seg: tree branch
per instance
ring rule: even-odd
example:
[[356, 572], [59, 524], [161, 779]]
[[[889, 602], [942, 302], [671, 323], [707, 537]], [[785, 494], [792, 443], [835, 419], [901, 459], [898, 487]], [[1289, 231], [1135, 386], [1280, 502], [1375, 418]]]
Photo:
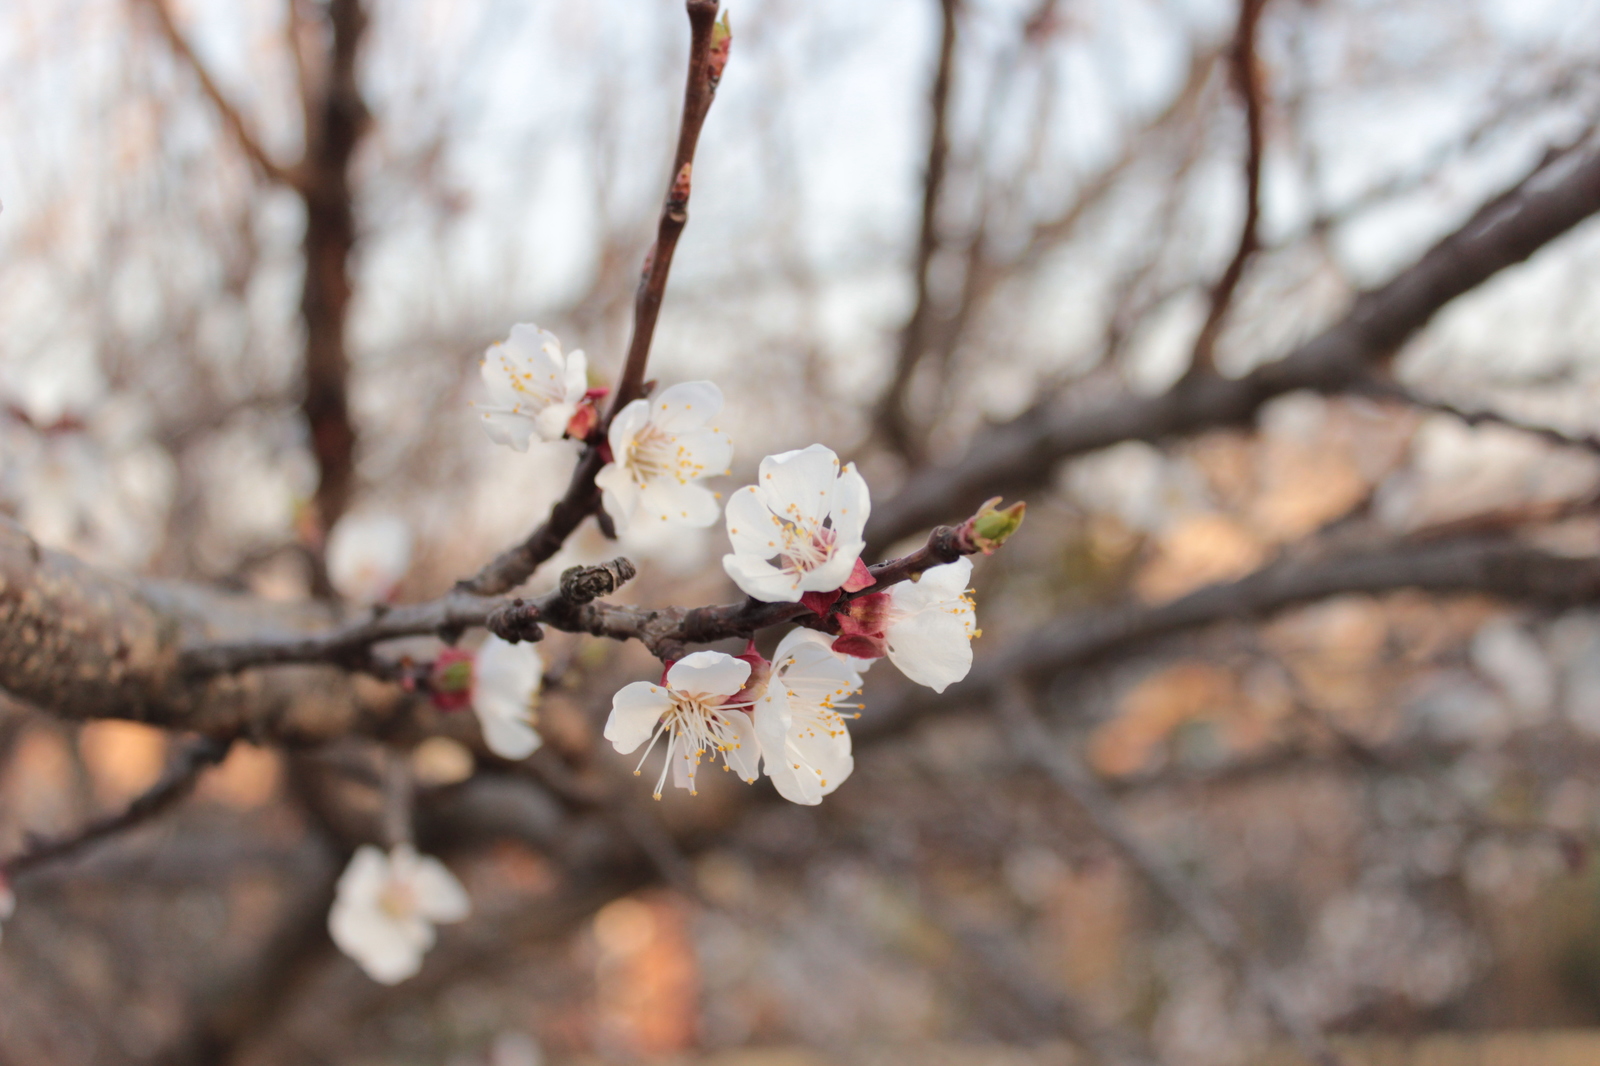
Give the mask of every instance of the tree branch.
[[[427, 603], [391, 608], [375, 608], [366, 619], [330, 631], [288, 638], [276, 637], [233, 642], [198, 643], [183, 650], [181, 670], [196, 679], [266, 665], [325, 662], [365, 669], [372, 644], [395, 638], [431, 634], [452, 640], [466, 627], [486, 626], [506, 639], [537, 639], [537, 625], [620, 640], [637, 639], [664, 661], [681, 657], [686, 646], [751, 635], [761, 629], [803, 619], [824, 627], [828, 622], [802, 603], [770, 603], [752, 599], [720, 606], [643, 608], [599, 602], [588, 592], [591, 576], [611, 575], [610, 589], [619, 585], [617, 570], [631, 578], [634, 567], [623, 558], [603, 567], [574, 567], [564, 572], [558, 588], [536, 599], [480, 597], [457, 591]], [[876, 583], [859, 592], [843, 594], [831, 610], [835, 613], [856, 598], [914, 578], [926, 570], [981, 550], [966, 527], [937, 527], [923, 547], [908, 555], [869, 567]]]
[[1245, 219], [1234, 255], [1212, 289], [1207, 317], [1193, 344], [1189, 374], [1215, 371], [1214, 351], [1223, 323], [1248, 263], [1259, 248], [1260, 185], [1264, 140], [1262, 75], [1256, 52], [1257, 26], [1266, 0], [1239, 0], [1238, 24], [1230, 56], [1234, 83], [1244, 105], [1248, 143], [1244, 167], [1246, 203]]
[[[605, 427], [627, 403], [642, 396], [649, 353], [677, 242], [686, 224], [694, 155], [700, 134], [727, 57], [728, 37], [714, 47], [717, 0], [686, 0], [691, 29], [690, 55], [680, 130], [669, 187], [658, 226], [657, 240], [647, 258], [636, 297], [634, 325], [624, 367], [604, 423]], [[591, 444], [581, 456], [562, 499], [553, 507], [548, 517], [523, 541], [501, 553], [470, 578], [457, 582], [457, 592], [480, 596], [500, 595], [523, 583], [544, 562], [554, 555], [582, 522], [600, 506], [601, 495], [593, 480], [604, 464], [598, 448]]]
[[1353, 387], [1353, 391], [1378, 399], [1394, 401], [1423, 410], [1446, 414], [1470, 426], [1494, 424], [1518, 430], [1559, 446], [1576, 448], [1600, 454], [1600, 435], [1574, 435], [1487, 408], [1468, 409], [1444, 400], [1423, 396], [1397, 382], [1370, 377]]
[[930, 278], [932, 262], [941, 244], [938, 217], [949, 153], [949, 123], [959, 0], [938, 0], [941, 14], [941, 33], [938, 56], [929, 101], [928, 153], [924, 173], [920, 228], [913, 270], [915, 296], [912, 314], [901, 331], [900, 345], [892, 377], [878, 405], [878, 427], [888, 445], [903, 456], [909, 457], [918, 450], [906, 394], [915, 371], [928, 347], [933, 314]]
[[153, 12], [158, 25], [174, 54], [195, 76], [204, 94], [216, 109], [229, 133], [262, 175], [275, 183], [291, 188], [299, 189], [302, 177], [297, 168], [285, 168], [274, 161], [264, 150], [235, 105], [228, 99], [178, 28], [165, 0], [135, 0], [143, 3]]
[[960, 511], [995, 493], [1018, 495], [1049, 481], [1056, 463], [1127, 440], [1155, 441], [1211, 428], [1246, 423], [1268, 399], [1299, 388], [1331, 393], [1346, 389], [1420, 330], [1442, 306], [1506, 268], [1519, 262], [1600, 210], [1600, 150], [1590, 149], [1539, 166], [1521, 182], [1484, 205], [1462, 227], [1440, 241], [1383, 286], [1360, 296], [1343, 319], [1280, 359], [1235, 380], [1208, 371], [1188, 375], [1164, 395], [1150, 398], [1125, 396], [1089, 409], [1068, 401], [1037, 406], [1011, 422], [980, 432], [954, 467], [928, 469], [913, 476], [897, 496], [875, 507], [869, 550], [876, 551], [947, 514]]
[[354, 195], [350, 181], [351, 162], [370, 118], [355, 75], [358, 47], [368, 21], [359, 0], [331, 0], [326, 9], [332, 32], [328, 70], [321, 99], [307, 109], [316, 124], [307, 130], [305, 179], [300, 188], [307, 218], [302, 243], [305, 267], [300, 311], [305, 332], [302, 371], [305, 392], [301, 404], [319, 474], [313, 500], [320, 531], [326, 533], [344, 512], [354, 491], [357, 433], [349, 414], [348, 389], [349, 363], [345, 334], [351, 290], [349, 264], [356, 242]]
[[1559, 609], [1591, 604], [1600, 598], [1600, 558], [1560, 556], [1505, 537], [1466, 537], [1453, 540], [1406, 544], [1322, 559], [1282, 561], [1233, 582], [1209, 586], [1167, 603], [1085, 611], [1065, 615], [1010, 643], [996, 655], [980, 657], [968, 677], [942, 699], [925, 689], [906, 686], [880, 697], [852, 733], [863, 739], [901, 731], [924, 714], [937, 709], [950, 710], [986, 700], [1016, 681], [1040, 681], [1055, 673], [1128, 652], [1159, 639], [1222, 621], [1243, 621], [1265, 617], [1283, 609], [1347, 593], [1379, 594], [1408, 588], [1443, 593], [1478, 593], [1517, 603]]
[[25, 851], [0, 862], [0, 883], [52, 862], [72, 857], [97, 842], [136, 826], [161, 814], [189, 795], [205, 769], [222, 761], [231, 747], [230, 741], [203, 737], [188, 744], [180, 751], [155, 785], [133, 800], [123, 811], [95, 820], [72, 834], [52, 839], [33, 839]]

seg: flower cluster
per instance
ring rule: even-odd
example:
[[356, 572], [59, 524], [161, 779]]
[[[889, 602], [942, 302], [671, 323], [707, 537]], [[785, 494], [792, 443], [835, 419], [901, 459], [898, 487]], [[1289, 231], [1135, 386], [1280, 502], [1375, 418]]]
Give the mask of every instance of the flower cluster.
[[602, 505], [617, 529], [678, 525], [702, 529], [715, 523], [719, 511], [716, 496], [699, 483], [704, 478], [728, 473], [732, 455], [731, 442], [712, 422], [721, 411], [724, 398], [715, 384], [704, 380], [669, 386], [653, 399], [636, 399], [624, 406], [604, 428], [595, 403], [607, 390], [587, 388], [587, 363], [582, 350], [564, 354], [557, 336], [533, 325], [514, 325], [508, 340], [491, 345], [481, 362], [481, 372], [491, 402], [479, 406], [487, 433], [494, 440], [523, 452], [534, 435], [547, 442], [568, 438], [595, 444], [607, 461], [594, 480], [602, 491]]
[[435, 705], [446, 712], [472, 707], [486, 746], [499, 757], [521, 761], [542, 746], [542, 739], [534, 726], [534, 707], [542, 681], [543, 663], [536, 645], [527, 642], [513, 643], [491, 634], [475, 653], [452, 648], [441, 653], [433, 664], [428, 686]]
[[[972, 659], [970, 640], [979, 634], [969, 590], [970, 559], [933, 567], [900, 584], [874, 592], [875, 579], [861, 558], [871, 506], [869, 488], [858, 471], [820, 443], [762, 459], [755, 484], [732, 493], [724, 513], [731, 549], [721, 564], [738, 588], [760, 602], [804, 604], [831, 636], [804, 629], [786, 635], [769, 662], [752, 647], [740, 657], [712, 651], [694, 652], [669, 665], [659, 683], [634, 682], [616, 693], [604, 736], [623, 754], [643, 749], [638, 770], [659, 743], [665, 755], [654, 793], [659, 798], [668, 781], [695, 794], [701, 766], [718, 761], [749, 783], [765, 772], [782, 796], [799, 803], [817, 803], [849, 775], [853, 766], [847, 722], [857, 705], [844, 702], [860, 690], [866, 663], [886, 655], [909, 679], [940, 691], [967, 675]], [[481, 409], [490, 437], [521, 450], [536, 433], [542, 440], [577, 439], [598, 450], [605, 463], [595, 477], [604, 509], [617, 530], [678, 525], [703, 529], [718, 520], [718, 498], [701, 481], [730, 471], [732, 443], [712, 422], [721, 413], [723, 395], [711, 381], [685, 382], [627, 403], [606, 424], [596, 413], [582, 352], [565, 353], [553, 333], [521, 324], [483, 358], [483, 376], [492, 402]], [[527, 700], [473, 697], [491, 747], [512, 728], [531, 730], [515, 713]], [[1008, 532], [987, 528], [971, 542], [986, 551]], [[488, 667], [488, 644], [476, 663], [480, 676]]]

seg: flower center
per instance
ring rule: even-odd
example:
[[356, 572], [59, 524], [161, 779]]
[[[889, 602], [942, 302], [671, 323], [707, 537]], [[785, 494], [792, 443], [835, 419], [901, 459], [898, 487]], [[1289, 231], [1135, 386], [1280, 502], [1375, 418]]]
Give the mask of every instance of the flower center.
[[695, 461], [692, 452], [674, 436], [649, 423], [645, 425], [628, 445], [622, 463], [636, 484], [642, 487], [654, 479], [673, 478], [683, 485], [706, 474], [704, 465]]
[[786, 572], [804, 573], [815, 569], [830, 559], [833, 553], [836, 535], [831, 528], [823, 527], [809, 529], [791, 518], [779, 515], [784, 545], [781, 553], [784, 565], [780, 568]]
[[695, 770], [708, 753], [713, 762], [720, 755], [727, 771], [727, 753], [743, 747], [731, 716], [744, 713], [754, 702], [733, 702], [730, 697], [712, 696], [669, 690], [672, 705], [661, 717], [635, 771], [636, 775], [660, 738], [666, 737], [666, 757], [653, 794], [655, 799], [661, 799], [667, 776], [675, 758], [681, 758], [690, 764], [688, 771], [691, 795], [699, 794], [694, 786]]
[[410, 919], [417, 912], [417, 898], [415, 890], [409, 882], [395, 878], [390, 878], [379, 893], [377, 902], [380, 910], [391, 919], [402, 921]]

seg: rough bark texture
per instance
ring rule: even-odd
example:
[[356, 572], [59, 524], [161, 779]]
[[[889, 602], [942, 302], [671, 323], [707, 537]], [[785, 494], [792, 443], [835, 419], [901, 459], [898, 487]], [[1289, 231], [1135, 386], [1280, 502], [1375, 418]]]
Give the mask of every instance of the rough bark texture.
[[328, 624], [326, 611], [272, 604], [177, 583], [131, 581], [95, 569], [64, 554], [42, 548], [16, 524], [0, 518], [0, 688], [66, 720], [121, 718], [220, 738], [247, 737], [290, 743], [316, 742], [356, 731], [373, 732], [392, 720], [403, 705], [397, 689], [329, 667], [301, 666], [279, 671], [191, 680], [179, 668], [180, 649], [188, 642], [277, 634], [286, 637]]

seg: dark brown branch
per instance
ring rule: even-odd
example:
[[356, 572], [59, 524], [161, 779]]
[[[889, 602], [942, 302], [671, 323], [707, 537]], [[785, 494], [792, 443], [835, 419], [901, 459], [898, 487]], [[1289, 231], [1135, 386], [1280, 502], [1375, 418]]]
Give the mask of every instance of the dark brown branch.
[[606, 424], [628, 403], [642, 396], [649, 352], [675, 249], [687, 220], [694, 155], [700, 133], [716, 89], [712, 79], [712, 40], [718, 5], [717, 0], [687, 0], [686, 6], [691, 28], [691, 43], [684, 102], [678, 141], [655, 244], [648, 254], [636, 298], [634, 326], [623, 371], [607, 415]]
[[[680, 658], [686, 646], [750, 635], [767, 627], [806, 619], [825, 625], [806, 604], [771, 603], [750, 599], [720, 606], [643, 608], [596, 602], [591, 592], [596, 587], [616, 588], [634, 568], [621, 558], [601, 567], [574, 567], [564, 573], [559, 588], [537, 599], [480, 597], [457, 591], [423, 604], [374, 609], [364, 620], [323, 633], [285, 638], [194, 644], [182, 653], [182, 672], [195, 678], [233, 672], [256, 666], [298, 663], [333, 663], [359, 669], [368, 668], [372, 644], [402, 637], [432, 634], [453, 640], [465, 628], [485, 625], [506, 639], [536, 639], [538, 625], [621, 640], [637, 639], [663, 660]], [[860, 596], [878, 592], [931, 568], [980, 551], [966, 527], [936, 527], [924, 546], [909, 555], [869, 567], [876, 583], [859, 593], [842, 595], [834, 611]]]
[[1210, 947], [1232, 967], [1264, 1005], [1276, 1024], [1291, 1038], [1307, 1058], [1320, 1066], [1338, 1066], [1340, 1061], [1315, 1023], [1285, 996], [1263, 963], [1247, 950], [1238, 923], [1199, 885], [1189, 880], [1175, 865], [1145, 846], [1117, 804], [1086, 766], [1045, 730], [1022, 692], [1011, 688], [999, 702], [1018, 756], [1040, 769], [1078, 805], [1098, 831], [1147, 882], [1197, 930]]
[[1235, 252], [1211, 292], [1207, 317], [1195, 341], [1191, 356], [1190, 373], [1215, 371], [1214, 350], [1223, 324], [1247, 265], [1259, 248], [1260, 185], [1264, 143], [1262, 74], [1256, 51], [1257, 29], [1265, 0], [1239, 0], [1238, 24], [1230, 56], [1234, 84], [1244, 106], [1247, 135], [1247, 148], [1244, 168], [1246, 203], [1245, 218]]
[[921, 218], [914, 266], [915, 296], [912, 314], [901, 331], [900, 344], [893, 374], [879, 405], [879, 428], [887, 444], [903, 456], [911, 456], [917, 451], [907, 393], [918, 365], [928, 349], [933, 316], [933, 301], [930, 288], [931, 266], [940, 246], [939, 213], [949, 151], [949, 123], [959, 0], [938, 0], [941, 13], [941, 34], [939, 52], [929, 100], [928, 154], [924, 172]]
[[869, 550], [878, 550], [952, 512], [957, 513], [996, 493], [1022, 494], [1050, 480], [1055, 463], [1127, 440], [1155, 441], [1249, 421], [1266, 400], [1299, 388], [1331, 393], [1347, 389], [1424, 327], [1439, 309], [1505, 268], [1515, 265], [1600, 210], [1600, 151], [1590, 149], [1536, 169], [1528, 178], [1494, 199], [1383, 286], [1360, 296], [1345, 318], [1280, 359], [1235, 380], [1206, 372], [1191, 374], [1166, 394], [1150, 398], [1126, 396], [1092, 407], [1066, 401], [1038, 406], [1009, 423], [982, 431], [954, 467], [928, 469], [913, 476], [897, 496], [875, 507]]
[[1576, 558], [1552, 554], [1508, 537], [1469, 537], [1452, 540], [1398, 545], [1323, 559], [1283, 561], [1233, 582], [1209, 586], [1162, 605], [1136, 605], [1067, 614], [1014, 641], [996, 655], [979, 657], [968, 677], [943, 700], [927, 690], [908, 687], [881, 697], [852, 732], [863, 738], [899, 731], [933, 709], [951, 710], [985, 699], [1017, 681], [1034, 681], [1133, 651], [1165, 637], [1220, 622], [1255, 620], [1288, 608], [1348, 593], [1380, 594], [1407, 588], [1442, 593], [1478, 593], [1521, 604], [1563, 609], [1600, 601], [1600, 558]]
[[359, 0], [330, 0], [326, 15], [331, 25], [331, 51], [322, 98], [308, 109], [316, 124], [308, 130], [302, 197], [307, 218], [302, 243], [305, 266], [300, 314], [305, 332], [302, 371], [305, 391], [301, 403], [319, 473], [313, 503], [321, 532], [329, 531], [348, 505], [354, 488], [357, 433], [349, 415], [348, 388], [349, 364], [345, 335], [351, 291], [350, 260], [356, 244], [354, 197], [350, 181], [351, 162], [370, 118], [355, 75], [358, 48], [367, 20]]
[[123, 811], [95, 820], [71, 834], [57, 838], [31, 840], [27, 849], [0, 863], [0, 881], [9, 880], [50, 863], [73, 857], [95, 843], [134, 827], [163, 813], [190, 794], [205, 769], [222, 761], [231, 747], [229, 741], [203, 737], [189, 743], [178, 753], [156, 784], [132, 801]]
[[150, 9], [175, 56], [194, 74], [204, 94], [216, 109], [229, 133], [259, 171], [271, 181], [292, 188], [298, 188], [302, 178], [297, 168], [286, 168], [275, 162], [265, 151], [238, 109], [221, 89], [178, 28], [165, 0], [139, 0]]
[[[686, 224], [695, 150], [727, 53], [727, 39], [713, 49], [717, 0], [688, 0], [687, 9], [691, 27], [690, 57], [678, 142], [655, 245], [647, 258], [636, 297], [634, 326], [623, 370], [606, 417], [605, 425], [629, 402], [641, 396], [653, 335], [677, 242]], [[500, 595], [518, 586], [555, 553], [584, 520], [599, 508], [601, 495], [593, 480], [604, 464], [596, 447], [588, 447], [574, 470], [566, 492], [547, 518], [524, 541], [506, 550], [472, 576], [456, 585], [459, 592], [480, 596]]]
[[1532, 435], [1555, 445], [1600, 453], [1600, 437], [1592, 434], [1579, 436], [1565, 433], [1552, 427], [1538, 424], [1487, 408], [1468, 409], [1444, 400], [1423, 396], [1397, 382], [1379, 379], [1375, 377], [1358, 384], [1354, 390], [1378, 399], [1394, 401], [1423, 410], [1446, 414], [1470, 426], [1489, 424], [1501, 425]]

